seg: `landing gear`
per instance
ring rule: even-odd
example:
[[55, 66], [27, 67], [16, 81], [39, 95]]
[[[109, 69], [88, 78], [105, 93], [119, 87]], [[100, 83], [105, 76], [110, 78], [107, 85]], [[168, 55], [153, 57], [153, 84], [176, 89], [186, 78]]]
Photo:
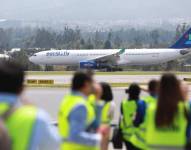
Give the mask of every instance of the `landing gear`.
[[107, 66], [106, 71], [109, 72], [122, 71], [123, 71], [123, 69], [118, 67], [108, 67]]

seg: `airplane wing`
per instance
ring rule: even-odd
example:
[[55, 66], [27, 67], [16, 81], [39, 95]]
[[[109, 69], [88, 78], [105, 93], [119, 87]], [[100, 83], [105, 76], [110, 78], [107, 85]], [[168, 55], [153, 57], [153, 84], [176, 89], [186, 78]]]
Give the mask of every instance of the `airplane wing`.
[[107, 63], [109, 62], [113, 64], [117, 64], [117, 60], [121, 57], [119, 56], [125, 52], [125, 49], [121, 49], [117, 52], [111, 53], [111, 54], [99, 57], [88, 60], [86, 61], [94, 61], [98, 62]]

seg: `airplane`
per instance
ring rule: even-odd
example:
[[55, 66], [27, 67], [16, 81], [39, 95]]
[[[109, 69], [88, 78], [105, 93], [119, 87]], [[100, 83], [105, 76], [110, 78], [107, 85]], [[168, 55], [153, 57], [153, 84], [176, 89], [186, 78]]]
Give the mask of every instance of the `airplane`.
[[152, 65], [164, 63], [173, 60], [184, 57], [189, 55], [191, 51], [191, 28], [186, 32], [184, 33], [182, 37], [175, 42], [171, 47], [167, 48], [159, 49], [161, 48], [149, 49], [104, 49], [82, 50], [54, 50], [42, 51], [34, 54], [28, 59], [35, 64], [44, 65], [57, 65], [74, 66], [78, 66], [83, 69], [85, 68], [94, 69], [102, 69], [104, 68], [109, 69], [115, 66], [138, 65]]

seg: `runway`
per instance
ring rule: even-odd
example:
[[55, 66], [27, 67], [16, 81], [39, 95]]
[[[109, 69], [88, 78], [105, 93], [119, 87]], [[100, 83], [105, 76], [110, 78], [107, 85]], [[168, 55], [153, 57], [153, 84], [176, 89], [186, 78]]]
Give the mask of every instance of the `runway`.
[[[23, 96], [25, 100], [29, 101], [38, 106], [46, 110], [51, 116], [53, 121], [56, 121], [57, 119], [57, 115], [59, 106], [62, 99], [64, 95], [66, 95], [70, 91], [69, 89], [53, 88], [27, 88]], [[125, 93], [125, 88], [113, 88], [114, 99], [116, 106], [115, 112], [114, 123], [116, 123], [119, 117], [119, 110], [121, 101], [127, 97], [127, 96]], [[146, 93], [144, 92], [141, 94], [145, 95]]]
[[[56, 120], [57, 116], [57, 111], [59, 107], [60, 102], [64, 95], [68, 94], [69, 93], [69, 89], [65, 88], [26, 88], [26, 90], [24, 94], [25, 97], [33, 103], [43, 108], [49, 112], [53, 119], [54, 120]], [[120, 83], [131, 83], [135, 82], [140, 83], [147, 83], [152, 79], [159, 79], [161, 75], [95, 75], [95, 80], [99, 82]], [[72, 75], [30, 75], [25, 78], [30, 79], [54, 79], [56, 84], [57, 83], [62, 83], [67, 84], [71, 82]], [[128, 96], [125, 93], [125, 87], [121, 88], [113, 88], [114, 98], [114, 100], [116, 104], [116, 110], [114, 122], [118, 121], [119, 115], [120, 102]], [[186, 77], [191, 79], [191, 75], [178, 75], [178, 78], [182, 80], [182, 79]], [[141, 95], [143, 96], [147, 94], [148, 93], [142, 92]]]
[[[53, 121], [56, 121], [57, 119], [57, 115], [59, 106], [62, 99], [70, 90], [65, 88], [27, 88], [24, 93], [22, 97], [22, 99], [23, 99], [32, 103], [46, 110], [51, 116]], [[127, 96], [125, 92], [125, 88], [113, 88], [114, 100], [114, 101], [116, 105], [115, 114], [114, 118], [113, 123], [117, 123], [119, 118], [120, 106], [122, 100], [127, 98]], [[142, 91], [141, 93], [141, 97], [146, 96], [147, 94], [146, 92]], [[191, 98], [191, 91], [190, 89], [189, 95]], [[191, 87], [190, 88], [191, 90]]]
[[[95, 77], [96, 81], [101, 82], [105, 81], [103, 82], [116, 83], [130, 83], [134, 82], [139, 83], [147, 83], [149, 80], [154, 79], [159, 79], [160, 77], [160, 75], [114, 75], [110, 74], [112, 75], [95, 75]], [[72, 78], [72, 75], [29, 75], [25, 78], [28, 79], [47, 79], [54, 80], [55, 84], [69, 84]], [[191, 75], [178, 75], [178, 78], [182, 80], [183, 78], [188, 77], [186, 78], [191, 78]]]
[[[69, 92], [69, 89], [63, 88], [65, 89], [57, 88], [27, 88], [24, 93], [23, 95], [24, 99], [32, 103], [45, 110], [49, 113], [51, 117], [53, 122], [58, 120], [57, 119], [58, 109], [63, 96]], [[116, 105], [114, 118], [113, 123], [117, 124], [119, 119], [120, 111], [120, 105], [122, 100], [127, 98], [127, 96], [124, 91], [126, 89], [124, 88], [113, 88], [114, 98], [115, 103]], [[144, 96], [148, 94], [144, 92], [143, 92], [142, 91], [141, 96]], [[114, 150], [111, 144], [110, 145], [109, 150]], [[191, 91], [189, 92], [190, 96], [191, 96]], [[124, 147], [123, 150], [125, 150]]]

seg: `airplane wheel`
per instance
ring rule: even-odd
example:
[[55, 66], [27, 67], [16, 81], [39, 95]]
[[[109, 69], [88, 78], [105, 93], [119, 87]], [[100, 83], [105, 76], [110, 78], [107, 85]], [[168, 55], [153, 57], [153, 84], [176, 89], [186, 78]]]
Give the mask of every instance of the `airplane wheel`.
[[110, 67], [109, 66], [106, 70], [108, 71], [106, 72], [112, 72], [113, 69]]

